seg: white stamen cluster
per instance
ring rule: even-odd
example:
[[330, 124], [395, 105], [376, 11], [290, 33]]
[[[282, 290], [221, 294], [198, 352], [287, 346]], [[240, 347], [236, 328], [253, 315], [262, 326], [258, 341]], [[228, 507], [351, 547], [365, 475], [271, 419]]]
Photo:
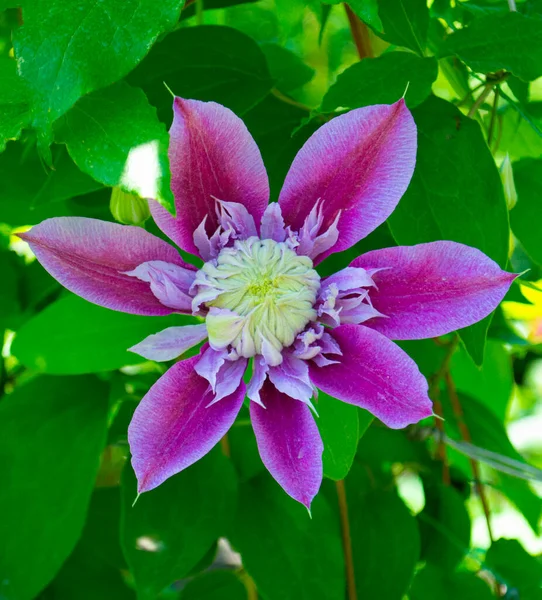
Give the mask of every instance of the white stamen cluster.
[[261, 353], [271, 365], [281, 363], [281, 349], [293, 344], [297, 335], [318, 316], [314, 306], [320, 286], [320, 277], [313, 267], [312, 260], [306, 256], [298, 256], [285, 242], [276, 242], [270, 239], [261, 240], [255, 236], [244, 240], [235, 242], [233, 247], [223, 249], [215, 260], [207, 262], [197, 274], [193, 286], [196, 292], [193, 305], [196, 309], [202, 305], [209, 309], [206, 320], [210, 344], [216, 348], [231, 347], [240, 356], [249, 358]]

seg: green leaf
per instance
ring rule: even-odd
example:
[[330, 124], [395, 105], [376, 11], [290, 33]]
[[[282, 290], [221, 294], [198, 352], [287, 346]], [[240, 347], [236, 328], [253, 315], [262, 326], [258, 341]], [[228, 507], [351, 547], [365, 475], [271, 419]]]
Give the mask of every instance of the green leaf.
[[487, 584], [473, 573], [465, 572], [458, 572], [454, 573], [441, 570], [436, 566], [432, 564], [427, 564], [415, 577], [409, 596], [411, 600], [450, 600], [490, 600], [494, 597]]
[[458, 333], [463, 344], [473, 362], [477, 367], [481, 367], [484, 361], [486, 342], [489, 329], [493, 315], [489, 315], [488, 317], [466, 328], [458, 330]]
[[13, 344], [12, 353], [25, 366], [48, 374], [72, 374], [91, 373], [117, 369], [125, 365], [137, 364], [146, 361], [142, 357], [126, 350], [151, 334], [171, 326], [188, 324], [193, 318], [175, 315], [164, 317], [151, 317], [125, 314], [92, 304], [77, 296], [69, 294], [56, 301], [25, 323], [18, 332]]
[[188, 583], [181, 593], [180, 600], [247, 600], [247, 592], [244, 586], [236, 575], [230, 571], [222, 570], [215, 570], [200, 575]]
[[241, 411], [235, 423], [228, 433], [228, 438], [231, 451], [231, 458], [237, 472], [240, 481], [245, 481], [253, 477], [265, 469], [260, 457], [255, 437], [250, 420], [249, 412], [247, 407], [242, 407]]
[[522, 80], [530, 81], [542, 76], [542, 19], [523, 15], [518, 12], [507, 12], [503, 14], [493, 14], [475, 19], [469, 26], [453, 33], [444, 44], [442, 55], [455, 54], [472, 69], [477, 72], [484, 73], [495, 72], [503, 69], [511, 72]]
[[451, 362], [451, 372], [457, 389], [474, 397], [481, 402], [488, 408], [504, 423], [508, 405], [514, 385], [511, 356], [500, 343], [489, 339], [487, 345], [484, 363], [482, 368], [477, 368], [470, 359], [466, 352], [461, 348], [453, 356]]
[[[205, 0], [204, 4], [203, 6], [204, 10], [210, 10], [227, 8], [231, 6], [239, 5], [243, 4], [247, 4], [258, 1], [256, 0]], [[181, 20], [184, 20], [188, 18], [193, 17], [196, 13], [196, 2], [192, 2], [192, 3], [184, 7], [181, 14]]]
[[234, 512], [237, 484], [231, 464], [217, 448], [192, 466], [169, 479], [157, 488], [141, 495], [133, 505], [137, 495], [136, 477], [128, 465], [123, 474], [122, 491], [122, 524], [121, 538], [125, 556], [135, 580], [139, 600], [154, 600], [160, 591], [175, 581], [184, 577], [201, 561], [219, 537], [224, 536]]
[[503, 115], [502, 135], [499, 147], [508, 153], [513, 162], [522, 158], [539, 158], [542, 154], [542, 102], [532, 102], [524, 106], [521, 114], [511, 104]]
[[[58, 210], [58, 214], [67, 214], [68, 210], [65, 201], [77, 196], [83, 195], [102, 188], [101, 185], [79, 170], [70, 158], [64, 146], [54, 146], [52, 150], [53, 169], [47, 170], [43, 165], [34, 149], [30, 149], [19, 143], [11, 142], [0, 156], [0, 222], [5, 222], [13, 226], [27, 225], [35, 223], [50, 216], [58, 216], [53, 212]], [[54, 202], [55, 206], [47, 207], [47, 205]]]
[[97, 91], [81, 99], [61, 120], [55, 134], [57, 140], [66, 144], [71, 157], [80, 169], [105, 185], [116, 186], [145, 198], [156, 199], [172, 212], [174, 204], [173, 195], [170, 188], [170, 172], [167, 152], [169, 140], [165, 127], [157, 118], [156, 111], [148, 102], [143, 92], [122, 82], [103, 90]]
[[63, 566], [57, 577], [38, 599], [43, 600], [86, 600], [135, 600], [136, 596], [133, 590], [124, 582], [121, 572], [108, 564], [104, 563], [95, 556], [84, 546], [78, 546]]
[[267, 474], [262, 474], [249, 482], [241, 485], [239, 503], [233, 525], [228, 537], [242, 556], [243, 565], [254, 580], [261, 597], [284, 600], [336, 600], [345, 596], [345, 582], [343, 555], [338, 521], [323, 495], [319, 494], [312, 503], [312, 520], [305, 508], [287, 496], [274, 480]]
[[[469, 432], [473, 445], [512, 459], [520, 463], [527, 464], [525, 460], [512, 444], [509, 439], [502, 420], [488, 407], [472, 397], [459, 394], [464, 420]], [[524, 516], [535, 532], [537, 531], [538, 523], [542, 510], [542, 500], [536, 496], [525, 481], [497, 471], [494, 476], [495, 481], [494, 486], [510, 499]], [[448, 436], [456, 441], [462, 439], [456, 420], [448, 400], [444, 405], [445, 429]], [[453, 449], [448, 448], [448, 454], [453, 463], [460, 467], [467, 477], [472, 477], [472, 472], [466, 456], [457, 454]]]
[[420, 538], [416, 520], [410, 513], [394, 489], [387, 491], [376, 489], [367, 489], [361, 465], [355, 465], [346, 481], [346, 487], [356, 584], [358, 598], [377, 598], [381, 600], [395, 600], [403, 597], [409, 587], [420, 553]]
[[211, 100], [221, 103], [241, 115], [255, 105], [269, 92], [273, 85], [264, 54], [254, 40], [233, 28], [221, 26], [202, 26], [180, 29], [170, 34], [153, 48], [144, 61], [128, 76], [128, 81], [143, 88], [152, 104], [158, 108], [160, 119], [169, 124], [172, 118], [172, 98], [164, 83], [177, 95], [207, 101]]
[[542, 160], [526, 159], [513, 164], [514, 180], [518, 196], [518, 202], [510, 214], [511, 225], [514, 233], [520, 241], [525, 250], [531, 259], [542, 266], [542, 240], [537, 227], [533, 227], [534, 223], [542, 222], [542, 205], [540, 201], [542, 194]]
[[13, 59], [5, 57], [0, 57], [0, 153], [5, 149], [7, 140], [18, 138], [23, 128], [26, 127], [30, 120], [28, 92], [25, 82], [18, 75], [16, 69], [16, 63]]
[[429, 21], [429, 10], [425, 0], [379, 0], [379, 15], [382, 22], [384, 34], [380, 36], [390, 43], [408, 48], [423, 56], [426, 45]]
[[320, 123], [312, 122], [300, 127], [301, 121], [309, 116], [308, 112], [279, 100], [270, 94], [243, 117], [244, 122], [255, 139], [261, 152], [269, 177], [271, 189], [271, 198], [276, 199], [284, 182], [285, 177], [295, 156], [303, 144], [316, 129]]
[[492, 544], [487, 553], [485, 563], [497, 577], [499, 581], [505, 584], [509, 589], [515, 589], [518, 597], [522, 600], [540, 600], [542, 593], [540, 586], [542, 578], [542, 565], [538, 559], [528, 554], [517, 540], [507, 539], [499, 539]]
[[[464, 116], [457, 108], [441, 99], [431, 97], [413, 111], [418, 130], [418, 148], [416, 169], [410, 185], [395, 211], [388, 220], [392, 233], [398, 244], [408, 245], [439, 240], [451, 240], [478, 248], [504, 268], [507, 262], [509, 238], [508, 214], [499, 173], [492, 156], [483, 137], [478, 123]], [[480, 364], [483, 353], [489, 319], [473, 326], [478, 330], [468, 339], [464, 329], [461, 333], [470, 355]]]
[[436, 58], [420, 58], [410, 52], [389, 52], [377, 58], [366, 58], [354, 64], [341, 73], [336, 81], [329, 89], [324, 97], [320, 110], [324, 112], [330, 112], [340, 107], [347, 108], [355, 108], [377, 104], [390, 104], [400, 99], [407, 89], [405, 100], [407, 105], [411, 108], [423, 102], [431, 92], [431, 86], [437, 77], [438, 67]]
[[262, 44], [261, 48], [267, 60], [271, 75], [275, 81], [275, 87], [283, 92], [287, 92], [303, 86], [313, 78], [315, 71], [303, 62], [299, 56], [287, 49], [277, 44]]
[[382, 21], [379, 15], [378, 4], [377, 0], [350, 0], [348, 4], [354, 13], [364, 22], [371, 27], [377, 32], [381, 32], [383, 29]]
[[471, 532], [471, 524], [469, 514], [466, 508], [464, 499], [457, 490], [449, 486], [445, 486], [428, 481], [425, 486], [426, 504], [424, 509], [418, 517], [422, 541], [422, 558], [429, 563], [439, 566], [450, 572], [458, 564], [469, 549]]
[[26, 2], [23, 8], [24, 25], [14, 31], [14, 47], [22, 75], [27, 82], [32, 93], [33, 124], [38, 130], [43, 144], [50, 144], [52, 123], [74, 105], [79, 98], [88, 93], [111, 84], [123, 77], [146, 55], [150, 47], [161, 33], [173, 27], [179, 16], [183, 0], [165, 0], [157, 4], [152, 0], [103, 0], [98, 3], [93, 0], [74, 0], [67, 9], [64, 0], [52, 0], [48, 2]]
[[78, 544], [74, 551], [65, 563], [55, 579], [40, 597], [40, 600], [93, 600], [135, 600], [135, 593], [125, 582], [121, 571], [127, 569], [120, 545], [120, 487], [107, 487], [105, 488], [96, 488], [92, 496], [84, 529]]
[[11, 252], [2, 250], [0, 253], [0, 271], [2, 279], [2, 284], [0, 287], [0, 334], [3, 338], [4, 329], [13, 329], [17, 326], [21, 311], [19, 296], [19, 286], [20, 276], [16, 261], [17, 257]]
[[[316, 420], [324, 446], [323, 460], [324, 468], [324, 476], [334, 480], [344, 479], [351, 467], [355, 456], [360, 435], [359, 429], [358, 408], [352, 405], [346, 404], [319, 391], [316, 408], [319, 416]], [[367, 427], [372, 419], [372, 414], [368, 420]]]
[[3, 484], [0, 488], [0, 513], [5, 516], [0, 521], [0, 538], [3, 542], [0, 557], [0, 593], [2, 597], [20, 600], [32, 600], [53, 578], [74, 547], [82, 530], [106, 435], [107, 399], [107, 387], [95, 377], [41, 377], [17, 389], [0, 403], [0, 459], [3, 475]]
[[410, 357], [414, 359], [423, 375], [428, 379], [439, 370], [446, 356], [446, 348], [436, 345], [433, 339], [427, 339], [425, 340], [414, 340], [400, 341], [396, 342]]
[[[364, 22], [378, 32], [381, 32], [383, 28], [381, 20], [378, 13], [378, 4], [377, 0], [351, 0], [347, 3], [354, 13]], [[326, 0], [325, 4], [335, 5], [342, 4], [341, 0]]]

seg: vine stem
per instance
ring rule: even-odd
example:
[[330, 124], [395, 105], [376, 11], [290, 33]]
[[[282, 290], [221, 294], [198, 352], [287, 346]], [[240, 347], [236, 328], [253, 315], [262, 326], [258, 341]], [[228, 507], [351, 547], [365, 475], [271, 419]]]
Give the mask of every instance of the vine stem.
[[204, 11], [203, 0], [196, 0], [195, 5], [196, 19], [196, 23], [197, 25], [201, 25], [203, 24], [204, 16]]
[[497, 113], [499, 94], [499, 88], [500, 87], [496, 86], [494, 92], [494, 99], [492, 107], [490, 122], [488, 132], [488, 140], [487, 142], [489, 147], [491, 148], [491, 143], [493, 136]]
[[470, 118], [474, 117], [474, 116], [480, 107], [487, 98], [491, 92], [495, 82], [491, 82], [486, 84], [483, 90], [476, 100], [473, 104], [469, 111], [467, 116]]
[[437, 338], [434, 339], [435, 344], [441, 347], [446, 347], [447, 349], [445, 356], [439, 369], [429, 380], [429, 396], [433, 401], [435, 413], [435, 425], [439, 433], [439, 437], [437, 455], [442, 464], [442, 480], [444, 485], [450, 485], [451, 481], [449, 465], [448, 463], [446, 446], [444, 442], [444, 428], [442, 403], [440, 397], [440, 392], [439, 383], [448, 371], [451, 358], [459, 341], [457, 335], [450, 343], [444, 343]]
[[348, 19], [352, 37], [356, 47], [359, 58], [361, 59], [374, 56], [369, 36], [369, 31], [367, 25], [361, 21], [361, 19], [355, 14], [347, 3], [344, 3], [346, 14]]
[[247, 595], [247, 600], [258, 600], [258, 594], [256, 585], [254, 581], [250, 575], [242, 568], [238, 574], [239, 580], [244, 584]]
[[310, 113], [312, 110], [310, 107], [291, 98], [276, 88], [271, 88], [271, 94], [280, 100], [286, 103], [306, 111]]
[[345, 563], [346, 576], [348, 600], [357, 600], [357, 596], [353, 558], [352, 546], [350, 530], [350, 526], [348, 512], [348, 507], [344, 480], [337, 480], [336, 487], [338, 499], [342, 538]]
[[228, 435], [226, 434], [221, 438], [220, 443], [221, 449], [223, 454], [228, 458], [230, 458], [231, 454], [230, 444], [229, 442]]
[[[451, 373], [448, 370], [445, 374], [445, 381], [450, 401], [458, 426], [462, 440], [468, 443], [472, 443], [472, 439], [467, 425], [464, 419], [464, 413], [461, 404]], [[479, 466], [475, 460], [469, 457], [469, 461], [473, 474], [474, 482], [476, 491], [480, 499], [485, 517], [489, 536], [491, 543], [494, 541], [490, 517], [490, 511], [489, 506], [483, 485], [481, 481]]]

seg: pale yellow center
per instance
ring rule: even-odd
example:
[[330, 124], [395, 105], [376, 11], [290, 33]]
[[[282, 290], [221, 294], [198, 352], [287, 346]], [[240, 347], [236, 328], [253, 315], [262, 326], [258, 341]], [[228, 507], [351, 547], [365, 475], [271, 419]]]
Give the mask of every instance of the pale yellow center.
[[294, 342], [296, 337], [309, 322], [316, 319], [316, 312], [313, 308], [320, 285], [320, 277], [314, 269], [312, 261], [307, 256], [299, 256], [284, 243], [252, 237], [242, 241], [236, 241], [234, 247], [223, 249], [215, 262], [206, 263], [196, 278], [196, 284], [201, 284], [201, 289], [219, 291], [215, 298], [205, 303], [208, 308], [226, 309], [224, 313], [212, 317], [213, 310], [206, 319], [210, 342], [218, 346], [230, 345], [242, 356], [248, 357], [263, 353], [263, 343], [269, 351], [277, 353]]

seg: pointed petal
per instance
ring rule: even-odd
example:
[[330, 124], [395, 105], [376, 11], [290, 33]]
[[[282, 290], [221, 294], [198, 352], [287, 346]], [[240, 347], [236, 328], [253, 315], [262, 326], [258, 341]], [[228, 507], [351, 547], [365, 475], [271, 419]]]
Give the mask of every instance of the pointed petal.
[[397, 247], [369, 252], [355, 260], [351, 265], [368, 269], [385, 267], [373, 276], [377, 288], [370, 289], [370, 297], [374, 308], [388, 317], [372, 319], [364, 324], [393, 339], [419, 339], [439, 336], [470, 325], [484, 318], [497, 307], [517, 275], [505, 272], [493, 261], [477, 249], [454, 242], [441, 241], [409, 247]]
[[269, 379], [279, 391], [288, 396], [301, 401], [310, 405], [311, 399], [314, 392], [310, 379], [308, 365], [307, 361], [298, 358], [289, 352], [284, 352], [282, 361], [280, 365], [269, 368]]
[[163, 261], [188, 268], [173, 247], [139, 227], [116, 224], [88, 218], [72, 217], [59, 217], [44, 221], [19, 237], [27, 241], [39, 261], [50, 274], [69, 290], [98, 305], [128, 313], [147, 315], [166, 315], [174, 311], [161, 303], [152, 292], [149, 285], [125, 274], [147, 261]]
[[262, 398], [265, 408], [254, 402], [250, 402], [250, 413], [260, 455], [265, 466], [286, 493], [309, 509], [312, 500], [319, 490], [323, 475], [322, 458], [323, 446], [318, 429], [308, 406], [277, 391], [270, 383], [266, 382], [261, 392]]
[[128, 431], [128, 436], [132, 457], [132, 464], [138, 480], [138, 492], [141, 493], [155, 488], [168, 478], [186, 468], [201, 458], [212, 449], [231, 427], [243, 403], [245, 388], [243, 382], [234, 393], [215, 404], [208, 406], [214, 398], [207, 381], [195, 373], [194, 366], [201, 357], [197, 356], [177, 363], [166, 372], [151, 388], [137, 407]]
[[337, 364], [321, 367], [311, 364], [310, 369], [311, 379], [316, 386], [326, 393], [345, 402], [366, 409], [391, 428], [401, 428], [432, 415], [432, 405], [427, 393], [428, 388], [426, 380], [419, 370], [415, 362], [401, 349], [386, 337], [373, 330], [360, 325], [343, 325], [332, 331], [332, 335], [338, 343], [343, 353]]
[[195, 366], [196, 372], [208, 381], [215, 396], [211, 402], [214, 403], [231, 394], [237, 389], [241, 382], [247, 365], [247, 359], [243, 358], [231, 359], [226, 350], [215, 350], [207, 345], [202, 350], [201, 358]]
[[286, 238], [286, 233], [284, 221], [281, 211], [280, 204], [273, 202], [268, 205], [262, 218], [261, 224], [260, 235], [261, 239], [271, 239], [277, 242], [283, 242]]
[[247, 388], [247, 397], [251, 400], [259, 404], [265, 408], [261, 400], [260, 393], [269, 371], [269, 364], [262, 355], [256, 355], [253, 360], [253, 373]]
[[414, 169], [416, 153], [416, 127], [412, 117], [403, 100], [391, 105], [379, 105], [360, 108], [335, 118], [321, 127], [306, 143], [298, 153], [286, 178], [279, 200], [286, 223], [298, 231], [315, 205], [321, 198], [324, 219], [320, 230], [321, 234], [330, 227], [340, 211], [342, 211], [338, 224], [339, 236], [337, 243], [320, 256], [319, 261], [331, 253], [347, 249], [370, 233], [391, 214], [408, 186]]
[[196, 274], [194, 270], [170, 263], [162, 261], [148, 261], [140, 265], [135, 269], [124, 274], [137, 278], [150, 284], [151, 290], [156, 297], [163, 305], [185, 313], [190, 313], [192, 309], [192, 298], [189, 293], [190, 288], [195, 278]]
[[191, 325], [176, 327], [169, 327], [158, 333], [150, 335], [142, 341], [129, 349], [130, 351], [138, 354], [149, 360], [157, 361], [158, 362], [172, 360], [176, 358], [197, 344], [207, 338], [207, 331], [205, 323], [198, 325]]
[[172, 175], [172, 190], [175, 196], [176, 214], [175, 218], [156, 202], [150, 202], [152, 214], [159, 227], [184, 250], [198, 255], [193, 238], [194, 233], [207, 214], [206, 231], [211, 234], [216, 230], [218, 223], [215, 207], [215, 198], [228, 202], [236, 202], [244, 205], [258, 224], [268, 203], [269, 189], [267, 176], [259, 150], [243, 122], [230, 110], [216, 103], [187, 100], [176, 97], [173, 104], [174, 120], [170, 132], [169, 156]]
[[234, 360], [226, 360], [218, 372], [216, 379], [216, 383], [215, 398], [213, 399], [213, 403], [220, 401], [225, 397], [235, 392], [241, 383], [247, 366], [248, 360], [242, 357]]

